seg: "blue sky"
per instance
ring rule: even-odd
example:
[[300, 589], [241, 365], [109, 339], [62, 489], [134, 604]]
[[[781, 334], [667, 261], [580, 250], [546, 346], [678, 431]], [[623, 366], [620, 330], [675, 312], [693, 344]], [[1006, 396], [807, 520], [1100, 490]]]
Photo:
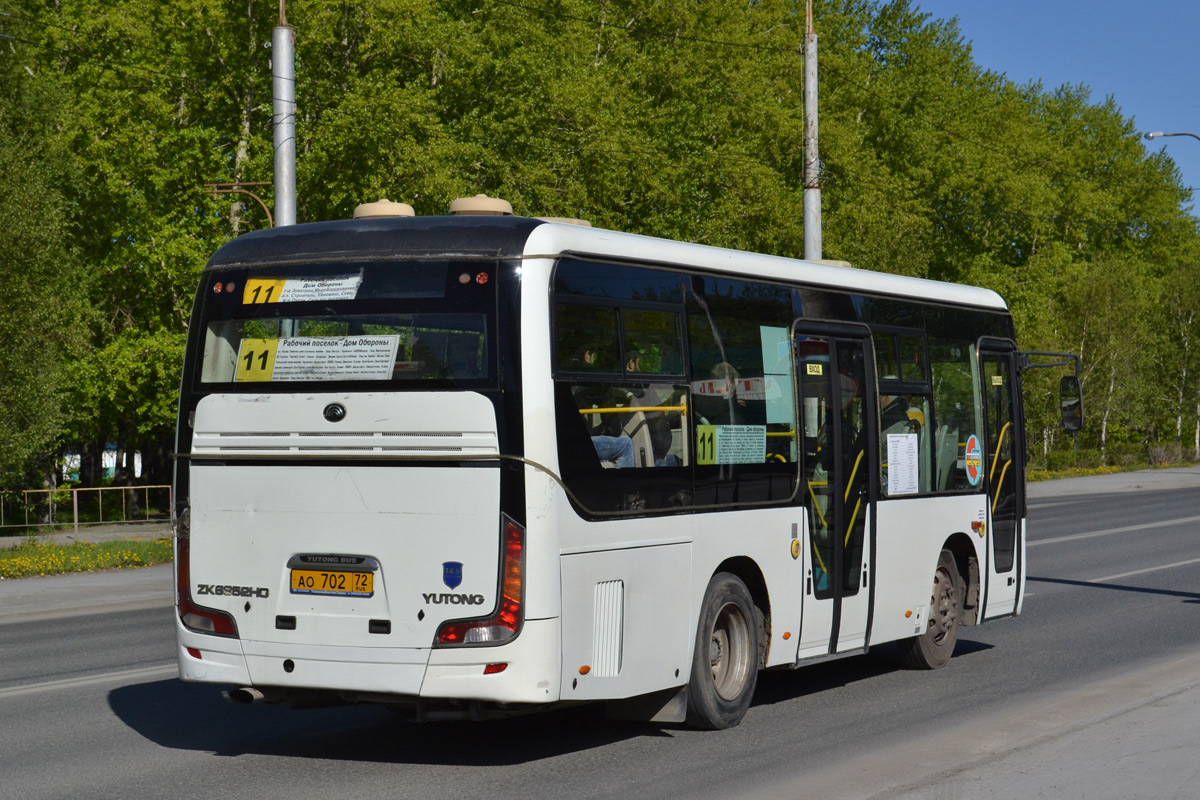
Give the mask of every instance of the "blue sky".
[[[1047, 90], [1066, 84], [1083, 84], [1089, 87], [1096, 103], [1111, 95], [1126, 117], [1133, 117], [1139, 131], [1191, 132], [1200, 135], [1200, 4], [1179, 0], [1141, 0], [1137, 2], [1104, 0], [911, 0], [912, 5], [938, 19], [958, 18], [961, 36], [971, 44], [975, 63], [1020, 83], [1040, 79]], [[1186, 136], [1152, 140], [1143, 144], [1155, 150], [1163, 147], [1181, 169], [1183, 184], [1193, 188], [1200, 199], [1200, 141]], [[1200, 205], [1194, 200], [1193, 214]]]

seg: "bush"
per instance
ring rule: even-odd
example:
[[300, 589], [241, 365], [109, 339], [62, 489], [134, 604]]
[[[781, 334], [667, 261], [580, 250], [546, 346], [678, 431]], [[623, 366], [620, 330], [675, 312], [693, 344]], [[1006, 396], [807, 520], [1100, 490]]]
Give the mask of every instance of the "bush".
[[1047, 469], [1053, 471], [1063, 470], [1080, 467], [1087, 468], [1103, 466], [1103, 458], [1101, 452], [1097, 449], [1088, 448], [1077, 451], [1053, 451], [1048, 454], [1047, 461]]
[[1148, 450], [1149, 460], [1152, 465], [1163, 465], [1180, 463], [1183, 459], [1182, 454], [1182, 446], [1177, 442], [1170, 442], [1150, 445]]
[[1127, 467], [1148, 462], [1144, 446], [1135, 442], [1126, 442], [1124, 443], [1110, 444], [1106, 450], [1108, 463], [1118, 466]]

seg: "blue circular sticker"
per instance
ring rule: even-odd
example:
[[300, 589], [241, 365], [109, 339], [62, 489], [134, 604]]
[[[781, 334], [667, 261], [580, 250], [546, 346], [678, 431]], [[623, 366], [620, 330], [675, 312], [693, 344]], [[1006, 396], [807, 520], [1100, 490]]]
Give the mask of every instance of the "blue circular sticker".
[[968, 439], [966, 444], [965, 459], [966, 474], [968, 481], [972, 487], [979, 486], [982, 480], [983, 461], [979, 439], [973, 433]]

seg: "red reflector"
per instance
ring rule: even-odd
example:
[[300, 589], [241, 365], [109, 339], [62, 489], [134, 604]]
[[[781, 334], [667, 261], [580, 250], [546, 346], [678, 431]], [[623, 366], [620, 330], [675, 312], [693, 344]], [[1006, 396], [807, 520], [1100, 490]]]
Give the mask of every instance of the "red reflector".
[[493, 663], [485, 666], [483, 674], [487, 675], [500, 673], [506, 670], [508, 663]]
[[191, 647], [187, 647], [186, 649], [189, 655], [197, 659], [201, 659], [202, 657], [201, 653], [198, 649]]

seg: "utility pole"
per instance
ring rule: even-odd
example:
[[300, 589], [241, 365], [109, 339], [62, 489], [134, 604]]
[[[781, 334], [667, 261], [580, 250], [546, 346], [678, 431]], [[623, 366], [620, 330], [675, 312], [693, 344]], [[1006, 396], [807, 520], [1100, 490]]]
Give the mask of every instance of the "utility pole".
[[809, 261], [822, 259], [820, 174], [818, 153], [817, 72], [817, 41], [813, 21], [813, 0], [806, 0], [806, 33], [804, 39], [804, 69], [805, 81], [804, 100], [805, 122], [805, 185], [803, 199], [804, 225], [804, 258]]
[[294, 30], [286, 23], [285, 0], [280, 0], [279, 25], [272, 30], [272, 68], [274, 171], [274, 184], [275, 206], [274, 225], [278, 227], [296, 224], [296, 196], [295, 175], [296, 153], [295, 126], [295, 83]]

